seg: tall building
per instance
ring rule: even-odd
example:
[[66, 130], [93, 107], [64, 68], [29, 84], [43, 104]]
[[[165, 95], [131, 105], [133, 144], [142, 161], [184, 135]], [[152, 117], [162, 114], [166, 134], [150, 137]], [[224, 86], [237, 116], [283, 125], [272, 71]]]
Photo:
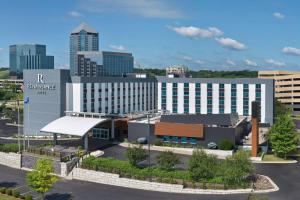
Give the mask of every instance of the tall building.
[[22, 76], [24, 68], [25, 69], [54, 69], [54, 56], [47, 56], [46, 53], [46, 45], [34, 44], [22, 44], [18, 45], [10, 45], [9, 59], [10, 65], [10, 73], [11, 75], [15, 75]]
[[133, 73], [134, 59], [131, 53], [116, 52], [102, 51], [77, 51], [78, 65], [78, 76], [94, 77], [101, 76], [120, 76], [128, 74]]
[[273, 89], [274, 85], [273, 80], [250, 78], [223, 79], [211, 78], [178, 78], [156, 77], [158, 84], [157, 89], [158, 87], [157, 97], [158, 95], [157, 108], [160, 110], [164, 110], [171, 113], [200, 114], [210, 114], [237, 113], [241, 116], [251, 116], [251, 101], [260, 101], [261, 112], [260, 122], [272, 124], [273, 122], [273, 100], [274, 96]]
[[275, 83], [275, 97], [282, 103], [288, 105], [290, 105], [293, 109], [294, 114], [300, 114], [300, 72], [288, 71], [282, 71], [277, 70], [273, 71], [259, 71], [258, 75], [260, 77], [258, 78], [270, 79], [274, 79]]
[[188, 67], [184, 66], [170, 66], [166, 68], [166, 75], [168, 76], [172, 75], [170, 76], [179, 77], [187, 77], [188, 75], [188, 71], [189, 71]]
[[77, 52], [80, 51], [98, 51], [99, 49], [99, 36], [98, 32], [84, 23], [82, 23], [70, 33], [70, 67], [71, 75], [79, 75], [78, 62]]

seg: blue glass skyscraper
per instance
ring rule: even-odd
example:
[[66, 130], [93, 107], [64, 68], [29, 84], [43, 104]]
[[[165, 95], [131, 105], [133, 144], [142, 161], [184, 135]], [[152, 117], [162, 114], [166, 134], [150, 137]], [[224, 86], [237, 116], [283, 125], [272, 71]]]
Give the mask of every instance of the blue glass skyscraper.
[[34, 44], [20, 44], [18, 45], [10, 45], [9, 48], [9, 58], [10, 74], [13, 75], [22, 76], [23, 70], [24, 69], [54, 69], [54, 56], [47, 56], [46, 53], [46, 45]]
[[78, 59], [77, 52], [80, 51], [98, 51], [99, 49], [99, 36], [98, 32], [84, 23], [82, 23], [70, 33], [70, 69], [71, 75], [79, 75]]

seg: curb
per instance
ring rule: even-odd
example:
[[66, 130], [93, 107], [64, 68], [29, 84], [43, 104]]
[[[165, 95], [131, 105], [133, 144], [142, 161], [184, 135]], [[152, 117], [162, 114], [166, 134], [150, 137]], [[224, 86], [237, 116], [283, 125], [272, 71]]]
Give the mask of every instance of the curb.
[[296, 160], [292, 160], [290, 161], [252, 161], [253, 163], [260, 164], [294, 164], [299, 162]]

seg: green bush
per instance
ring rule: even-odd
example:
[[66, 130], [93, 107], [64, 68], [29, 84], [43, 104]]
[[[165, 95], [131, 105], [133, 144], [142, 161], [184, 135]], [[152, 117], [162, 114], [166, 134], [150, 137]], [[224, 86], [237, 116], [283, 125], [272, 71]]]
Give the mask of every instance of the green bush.
[[32, 195], [28, 194], [25, 195], [25, 200], [33, 200], [33, 199]]
[[159, 146], [163, 146], [164, 144], [162, 140], [161, 139], [157, 139], [156, 141], [155, 139], [154, 145]]
[[169, 171], [173, 169], [175, 165], [180, 163], [180, 159], [178, 155], [170, 151], [160, 152], [156, 157], [157, 163], [160, 169], [161, 168], [163, 170]]
[[134, 166], [137, 166], [139, 162], [140, 162], [146, 159], [147, 157], [146, 151], [140, 146], [138, 147], [132, 147], [128, 148], [126, 152], [126, 156], [129, 161], [130, 164]]
[[6, 188], [0, 188], [0, 193], [5, 194], [6, 192]]
[[232, 141], [225, 139], [224, 139], [220, 141], [218, 145], [219, 149], [224, 150], [232, 150], [234, 147], [234, 145]]
[[[7, 152], [12, 152], [17, 153], [19, 151], [19, 147], [18, 144], [0, 144], [0, 150], [1, 152], [5, 152], [9, 153]], [[21, 148], [22, 150], [22, 147]]]
[[20, 192], [19, 191], [15, 189], [15, 190], [12, 191], [12, 195], [17, 198], [20, 196]]
[[8, 189], [7, 187], [6, 191], [6, 195], [12, 195], [12, 189]]

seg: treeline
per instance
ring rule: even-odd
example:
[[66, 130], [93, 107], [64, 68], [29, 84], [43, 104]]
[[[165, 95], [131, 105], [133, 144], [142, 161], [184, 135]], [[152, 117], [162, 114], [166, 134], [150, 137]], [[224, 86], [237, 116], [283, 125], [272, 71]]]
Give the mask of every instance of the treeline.
[[[204, 70], [194, 71], [192, 70], [188, 72], [192, 77], [197, 78], [255, 78], [258, 76], [258, 72], [256, 71], [245, 70], [239, 71], [218, 71], [208, 70]], [[150, 76], [165, 76], [165, 69], [154, 69], [149, 68], [143, 69], [139, 69], [135, 68], [134, 71], [136, 73], [145, 73], [149, 75]]]

